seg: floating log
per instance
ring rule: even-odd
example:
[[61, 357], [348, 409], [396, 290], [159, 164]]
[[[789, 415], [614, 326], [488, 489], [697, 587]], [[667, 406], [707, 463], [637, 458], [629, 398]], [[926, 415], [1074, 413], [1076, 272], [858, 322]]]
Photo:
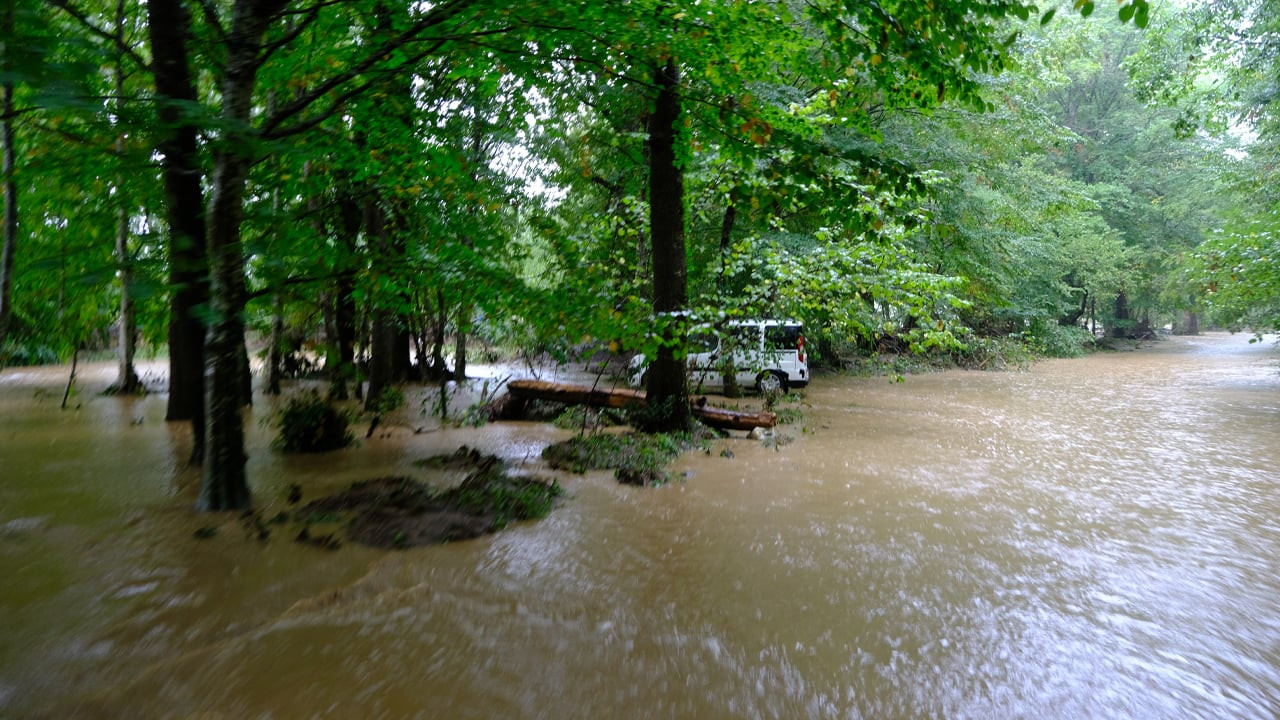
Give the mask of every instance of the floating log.
[[[644, 391], [622, 388], [602, 388], [532, 380], [516, 380], [508, 383], [508, 390], [514, 398], [525, 400], [533, 399], [597, 407], [621, 408], [646, 405], [646, 395]], [[756, 428], [773, 428], [776, 424], [776, 415], [768, 412], [743, 412], [709, 406], [704, 401], [691, 401], [691, 413], [709, 426], [722, 429], [749, 430]]]

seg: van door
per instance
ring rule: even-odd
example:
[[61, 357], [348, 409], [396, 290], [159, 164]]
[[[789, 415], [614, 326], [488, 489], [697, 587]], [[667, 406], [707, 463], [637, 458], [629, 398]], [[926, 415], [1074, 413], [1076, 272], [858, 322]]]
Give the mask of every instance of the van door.
[[798, 323], [778, 323], [765, 327], [764, 340], [765, 351], [771, 359], [770, 362], [787, 377], [788, 384], [794, 386], [805, 386], [809, 379], [806, 354], [804, 347], [803, 326]]
[[705, 327], [690, 331], [687, 341], [687, 351], [686, 366], [689, 376], [695, 387], [699, 387], [710, 379], [715, 377], [716, 367], [719, 361], [721, 345], [719, 337], [711, 330]]
[[753, 322], [734, 325], [730, 327], [729, 333], [732, 344], [732, 357], [737, 382], [740, 386], [749, 387], [754, 384], [756, 375], [762, 370], [767, 361], [762, 352], [763, 344], [762, 325]]

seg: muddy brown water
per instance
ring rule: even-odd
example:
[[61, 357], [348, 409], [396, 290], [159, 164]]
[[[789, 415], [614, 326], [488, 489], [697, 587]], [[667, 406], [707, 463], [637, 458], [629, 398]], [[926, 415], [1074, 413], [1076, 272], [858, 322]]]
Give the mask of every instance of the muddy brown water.
[[[110, 366], [91, 366], [82, 378], [78, 410], [58, 411], [65, 369], [7, 369], [0, 374], [0, 717], [455, 718], [1268, 718], [1280, 715], [1280, 388], [1275, 347], [1228, 335], [1173, 339], [1142, 351], [1042, 363], [1027, 373], [943, 373], [889, 380], [820, 377], [805, 394], [807, 417], [789, 445], [732, 438], [677, 463], [686, 480], [658, 490], [619, 486], [605, 473], [561, 478], [570, 494], [549, 518], [478, 540], [395, 553], [351, 546], [334, 553], [276, 538], [261, 544], [231, 519], [190, 513], [198, 478], [182, 464], [190, 439], [163, 421], [163, 396], [121, 401], [91, 394], [112, 380]], [[268, 513], [284, 507], [288, 484], [300, 483], [309, 495], [387, 473], [421, 473], [412, 461], [469, 444], [538, 473], [538, 452], [567, 432], [530, 422], [374, 438], [355, 451], [286, 458], [269, 450], [269, 432], [250, 421], [249, 470], [256, 501]], [[213, 522], [221, 531], [213, 539], [195, 540], [192, 529]]]

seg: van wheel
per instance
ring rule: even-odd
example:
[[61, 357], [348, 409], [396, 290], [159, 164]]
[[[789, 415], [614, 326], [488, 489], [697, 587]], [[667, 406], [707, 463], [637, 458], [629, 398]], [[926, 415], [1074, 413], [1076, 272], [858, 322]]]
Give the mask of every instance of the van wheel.
[[766, 371], [757, 376], [755, 385], [760, 394], [779, 393], [783, 393], [787, 392], [787, 382], [785, 377], [781, 373]]

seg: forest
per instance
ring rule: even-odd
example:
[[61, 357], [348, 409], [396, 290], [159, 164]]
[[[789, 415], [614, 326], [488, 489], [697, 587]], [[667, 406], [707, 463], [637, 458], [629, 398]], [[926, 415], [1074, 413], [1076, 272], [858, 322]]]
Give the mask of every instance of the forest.
[[0, 366], [65, 362], [82, 352], [116, 352], [119, 392], [138, 392], [137, 354], [168, 357], [168, 420], [192, 423], [205, 511], [248, 506], [241, 408], [250, 401], [250, 363], [262, 362], [267, 393], [292, 374], [323, 373], [331, 396], [376, 404], [400, 382], [466, 378], [468, 364], [500, 352], [565, 357], [599, 349], [649, 355], [649, 430], [677, 429], [690, 421], [677, 317], [787, 317], [804, 322], [813, 363], [833, 369], [876, 352], [935, 354], [974, 364], [1014, 346], [1042, 355], [1073, 354], [1100, 337], [1141, 337], [1213, 326], [1262, 332], [1280, 329], [1277, 157], [1280, 152], [1280, 7], [1265, 0], [1022, 2], [1018, 0], [664, 0], [527, 2], [342, 0], [11, 0], [0, 11], [4, 224], [0, 272]]

